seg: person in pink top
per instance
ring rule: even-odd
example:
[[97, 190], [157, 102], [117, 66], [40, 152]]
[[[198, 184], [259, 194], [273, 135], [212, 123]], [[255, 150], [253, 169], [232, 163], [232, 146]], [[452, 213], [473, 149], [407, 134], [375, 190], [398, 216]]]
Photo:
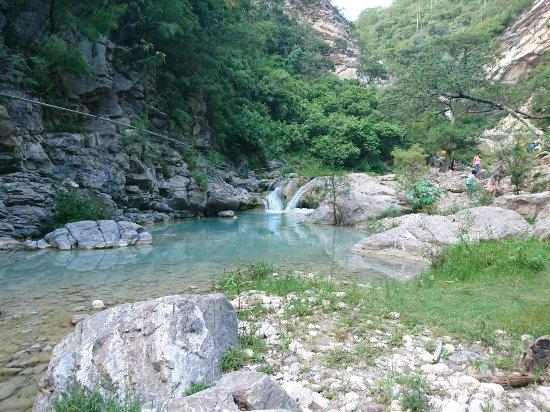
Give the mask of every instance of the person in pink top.
[[475, 169], [478, 175], [480, 174], [482, 164], [482, 160], [481, 156], [477, 155], [476, 155], [473, 160], [473, 165], [474, 171]]

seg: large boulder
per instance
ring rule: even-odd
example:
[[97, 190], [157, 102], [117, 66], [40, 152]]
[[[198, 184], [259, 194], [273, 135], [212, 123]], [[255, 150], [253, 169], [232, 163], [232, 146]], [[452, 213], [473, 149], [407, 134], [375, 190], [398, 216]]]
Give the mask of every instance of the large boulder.
[[235, 313], [230, 303], [223, 295], [214, 294], [203, 296], [170, 296], [148, 301], [119, 305], [100, 312], [79, 322], [72, 333], [68, 335], [54, 348], [49, 365], [40, 383], [41, 390], [35, 402], [35, 411], [51, 411], [51, 402], [65, 393], [73, 381], [90, 390], [108, 391], [107, 386], [121, 400], [129, 396], [136, 397], [143, 403], [170, 397], [181, 398], [193, 382], [211, 384], [221, 378], [220, 359], [228, 349], [237, 344], [237, 322]]
[[416, 214], [381, 220], [383, 231], [363, 239], [354, 246], [353, 251], [361, 253], [387, 255], [412, 259], [429, 260], [440, 251], [442, 247], [457, 243], [462, 240], [473, 242], [525, 235], [529, 233], [530, 227], [522, 216], [511, 210], [494, 207], [483, 206], [464, 210], [456, 214], [448, 216]]
[[[405, 208], [396, 193], [394, 182], [383, 177], [376, 177], [360, 173], [353, 173], [342, 178], [337, 176], [336, 205], [337, 221], [347, 225], [357, 225], [370, 219], [383, 217], [392, 212], [403, 212]], [[321, 224], [334, 224], [334, 217], [333, 198], [330, 186], [330, 181], [327, 181], [329, 186], [325, 193], [325, 197], [319, 206], [309, 217], [310, 222]]]
[[98, 221], [83, 221], [66, 224], [64, 228], [57, 229], [47, 234], [42, 240], [25, 242], [25, 247], [32, 250], [39, 249], [40, 242], [45, 242], [51, 247], [61, 250], [82, 249], [100, 249], [150, 244], [152, 241], [152, 236], [145, 228], [135, 223], [124, 221], [116, 222], [112, 220], [100, 220]]
[[494, 206], [500, 207], [513, 210], [524, 216], [536, 217], [545, 207], [550, 204], [550, 191], [539, 193], [524, 194], [516, 195], [507, 195], [496, 198], [493, 203]]
[[219, 380], [216, 386], [182, 399], [173, 398], [159, 402], [151, 402], [142, 408], [142, 412], [197, 411], [211, 411], [223, 409], [231, 411], [276, 410], [287, 410], [294, 411], [299, 410], [298, 404], [266, 374], [253, 371], [239, 371], [226, 374]]
[[533, 231], [536, 236], [542, 241], [546, 240], [550, 240], [550, 203], [544, 207], [544, 208], [537, 216], [534, 224]]

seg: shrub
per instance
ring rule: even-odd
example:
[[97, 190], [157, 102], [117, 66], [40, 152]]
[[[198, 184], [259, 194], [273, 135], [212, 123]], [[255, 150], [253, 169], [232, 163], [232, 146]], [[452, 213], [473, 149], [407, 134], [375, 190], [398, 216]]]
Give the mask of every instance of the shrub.
[[83, 191], [72, 187], [65, 190], [58, 190], [55, 195], [54, 199], [55, 205], [55, 212], [43, 222], [43, 230], [53, 229], [62, 226], [67, 223], [75, 222], [85, 220], [93, 220], [112, 219], [115, 214], [115, 210], [105, 203], [90, 191]]
[[209, 185], [209, 182], [207, 174], [203, 171], [194, 171], [192, 175], [194, 180], [196, 181], [199, 187], [203, 190], [207, 190]]
[[407, 193], [407, 197], [413, 211], [429, 211], [435, 204], [442, 195], [442, 190], [433, 182], [426, 180], [420, 180], [420, 181], [413, 183]]
[[498, 156], [505, 173], [510, 176], [512, 185], [514, 186], [514, 190], [517, 195], [525, 184], [527, 177], [533, 166], [533, 156], [528, 152], [525, 144], [518, 139], [514, 145], [506, 148], [501, 151]]
[[238, 348], [230, 348], [226, 353], [220, 360], [220, 366], [223, 372], [230, 372], [242, 369], [244, 366], [246, 358], [246, 354], [242, 348], [236, 347]]
[[410, 149], [406, 150], [395, 148], [392, 152], [394, 167], [394, 172], [398, 181], [404, 190], [408, 190], [416, 182], [422, 180], [428, 171], [428, 167], [426, 164], [426, 156], [422, 148], [418, 144], [414, 144]]

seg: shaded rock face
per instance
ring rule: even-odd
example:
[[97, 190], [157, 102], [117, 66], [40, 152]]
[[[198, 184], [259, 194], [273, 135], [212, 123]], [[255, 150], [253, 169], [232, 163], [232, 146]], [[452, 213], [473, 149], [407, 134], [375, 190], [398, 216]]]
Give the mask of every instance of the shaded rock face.
[[235, 313], [229, 302], [222, 294], [202, 296], [169, 296], [149, 301], [121, 305], [110, 308], [78, 322], [73, 332], [68, 335], [54, 348], [49, 365], [40, 384], [41, 391], [35, 403], [35, 411], [48, 411], [51, 407], [51, 401], [66, 391], [71, 382], [76, 381], [87, 389], [104, 391], [104, 385], [114, 382], [117, 386], [116, 396], [122, 400], [127, 396], [133, 396], [144, 402], [170, 397], [181, 398], [192, 382], [213, 383], [221, 377], [219, 362], [224, 353], [237, 343], [237, 322]]
[[[337, 221], [350, 226], [359, 224], [373, 218], [385, 217], [390, 211], [401, 212], [405, 210], [405, 206], [397, 196], [394, 183], [384, 178], [375, 177], [360, 173], [355, 173], [338, 180], [336, 204]], [[325, 181], [322, 185], [326, 187], [323, 201], [319, 206], [309, 217], [310, 222], [322, 224], [334, 224], [334, 219], [332, 191], [329, 182]]]
[[533, 229], [533, 233], [542, 241], [546, 241], [550, 240], [550, 203], [544, 207], [544, 208], [538, 215], [536, 218]]
[[484, 206], [465, 210], [453, 215], [447, 216], [415, 214], [385, 219], [381, 222], [385, 227], [384, 231], [365, 238], [356, 244], [352, 250], [361, 253], [371, 253], [411, 259], [429, 260], [440, 251], [443, 246], [459, 243], [461, 239], [473, 242], [525, 235], [529, 233], [531, 227], [520, 214], [511, 210], [495, 207]]
[[530, 8], [527, 9], [512, 26], [504, 34], [502, 38], [501, 56], [493, 70], [493, 75], [496, 80], [502, 81], [508, 83], [515, 83], [525, 73], [529, 70], [537, 66], [542, 59], [544, 55], [550, 48], [550, 3], [546, 0], [535, 0]]
[[495, 206], [513, 210], [524, 216], [535, 217], [548, 205], [550, 204], [550, 192], [543, 192], [541, 193], [513, 195], [507, 195], [496, 198], [492, 204]]
[[99, 221], [83, 221], [65, 224], [65, 227], [61, 228], [49, 233], [42, 239], [37, 241], [29, 240], [25, 241], [25, 248], [31, 250], [44, 249], [50, 247], [61, 250], [82, 249], [86, 250], [93, 249], [103, 249], [136, 245], [143, 245], [152, 243], [152, 236], [145, 228], [137, 224], [131, 222], [123, 221], [116, 222], [112, 220], [101, 220]]
[[[98, 191], [103, 199], [116, 208], [120, 217], [139, 222], [157, 221], [203, 214], [215, 215], [220, 211], [230, 209], [249, 209], [258, 205], [258, 185], [253, 173], [241, 176], [231, 170], [236, 167], [228, 163], [223, 165], [224, 170], [216, 170], [200, 158], [197, 166], [208, 174], [209, 185], [207, 189], [198, 184], [183, 155], [177, 150], [165, 146], [161, 155], [152, 160], [140, 145], [129, 144], [136, 136], [123, 127], [98, 120], [81, 120], [77, 125], [83, 129], [77, 133], [66, 133], [54, 131], [60, 129], [44, 116], [40, 106], [17, 100], [1, 99], [0, 104], [0, 201], [4, 204], [0, 209], [0, 220], [6, 224], [0, 227], [0, 236], [28, 237], [41, 235], [41, 222], [55, 207], [53, 200], [57, 182], [68, 178], [84, 189]], [[130, 125], [130, 118], [142, 111], [144, 104], [144, 92], [139, 73], [115, 71], [116, 46], [106, 38], [99, 38], [96, 42], [85, 39], [70, 39], [75, 49], [80, 51], [91, 67], [91, 75], [84, 78], [67, 75], [61, 79], [69, 97], [64, 106], [116, 120]], [[44, 3], [31, 2], [23, 6], [33, 10], [22, 13], [19, 36], [26, 39], [39, 39], [43, 37]], [[211, 150], [215, 147], [205, 119], [206, 105], [190, 101], [190, 108], [195, 124], [192, 136], [200, 149]], [[161, 131], [167, 126], [165, 118], [153, 118], [152, 123]], [[13, 96], [34, 100], [33, 96], [13, 90]], [[60, 113], [58, 119], [62, 125], [65, 120]]]
[[214, 387], [182, 399], [171, 399], [155, 403], [151, 402], [142, 408], [142, 412], [181, 411], [202, 411], [227, 410], [236, 411], [241, 410], [245, 411], [262, 410], [284, 410], [295, 411], [299, 410], [298, 404], [266, 374], [253, 371], [238, 371], [223, 375]]
[[360, 52], [358, 41], [352, 31], [350, 23], [346, 20], [330, 2], [326, 0], [317, 0], [306, 2], [302, 0], [285, 0], [285, 6], [290, 13], [295, 16], [304, 23], [313, 27], [321, 36], [324, 41], [334, 48], [332, 59], [335, 66], [335, 74], [342, 79], [358, 79], [357, 68], [360, 66], [358, 60]]

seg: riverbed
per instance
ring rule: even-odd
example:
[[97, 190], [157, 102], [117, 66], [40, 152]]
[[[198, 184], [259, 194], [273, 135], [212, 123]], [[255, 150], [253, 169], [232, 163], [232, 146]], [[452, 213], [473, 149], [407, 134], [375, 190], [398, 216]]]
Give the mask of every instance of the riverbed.
[[89, 251], [62, 251], [46, 250], [38, 252], [17, 251], [0, 253], [0, 411], [23, 410], [31, 408], [37, 389], [37, 383], [47, 364], [52, 348], [71, 328], [69, 323], [73, 315], [91, 313], [91, 300], [100, 299], [109, 305], [152, 298], [172, 294], [205, 292], [210, 289], [215, 279], [241, 262], [253, 262], [261, 260], [275, 264], [281, 270], [311, 272], [329, 275], [357, 283], [367, 283], [376, 279], [388, 277], [404, 279], [419, 269], [412, 263], [387, 261], [351, 253], [351, 247], [365, 236], [365, 232], [339, 227], [328, 227], [309, 224], [299, 216], [263, 213], [247, 213], [236, 219], [200, 219], [156, 225], [149, 228], [154, 240], [152, 245], [148, 246]]

